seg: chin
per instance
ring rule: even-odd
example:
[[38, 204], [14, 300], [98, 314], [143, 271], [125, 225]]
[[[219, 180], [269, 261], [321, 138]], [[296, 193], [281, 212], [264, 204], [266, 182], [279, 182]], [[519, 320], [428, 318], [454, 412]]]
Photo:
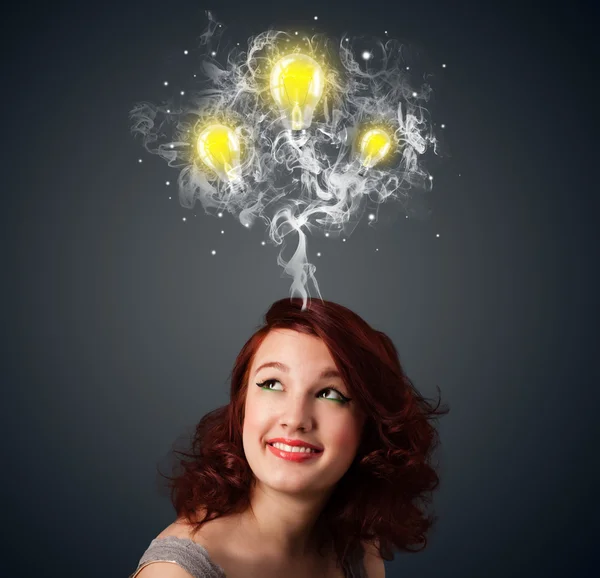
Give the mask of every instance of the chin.
[[308, 464], [288, 462], [273, 455], [265, 442], [262, 448], [262, 454], [258, 460], [252, 460], [251, 467], [258, 482], [276, 491], [291, 494], [311, 493], [320, 494], [328, 491], [336, 483], [327, 480], [334, 464], [329, 463], [327, 455], [321, 455], [315, 463]]

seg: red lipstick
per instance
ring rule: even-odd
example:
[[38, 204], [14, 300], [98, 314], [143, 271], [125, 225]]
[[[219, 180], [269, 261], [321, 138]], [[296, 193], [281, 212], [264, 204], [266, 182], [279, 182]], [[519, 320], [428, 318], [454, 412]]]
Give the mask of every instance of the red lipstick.
[[296, 462], [304, 462], [313, 460], [318, 458], [323, 453], [322, 451], [310, 452], [290, 452], [279, 449], [267, 443], [268, 450], [276, 456], [285, 460]]
[[323, 448], [302, 440], [297, 439], [281, 438], [274, 438], [267, 440], [268, 445], [269, 444], [277, 443], [276, 442], [285, 444], [294, 447], [306, 447], [320, 452], [323, 451]]

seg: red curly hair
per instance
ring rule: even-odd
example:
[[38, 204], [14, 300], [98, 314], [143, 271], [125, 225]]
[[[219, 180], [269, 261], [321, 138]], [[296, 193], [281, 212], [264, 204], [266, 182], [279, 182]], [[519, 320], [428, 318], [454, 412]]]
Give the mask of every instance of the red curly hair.
[[363, 542], [374, 544], [383, 560], [394, 560], [394, 551], [419, 552], [427, 546], [427, 533], [437, 520], [436, 515], [426, 516], [424, 506], [432, 501], [430, 493], [439, 486], [439, 477], [430, 462], [433, 451], [439, 444], [439, 434], [430, 421], [450, 410], [432, 406], [417, 391], [402, 369], [396, 348], [384, 333], [373, 329], [359, 316], [347, 308], [330, 301], [310, 299], [305, 309], [301, 298], [289, 298], [276, 301], [267, 312], [264, 325], [255, 332], [241, 349], [231, 373], [230, 403], [206, 414], [196, 426], [190, 452], [174, 451], [182, 457], [175, 465], [182, 470], [176, 476], [161, 476], [169, 480], [170, 498], [179, 518], [185, 518], [194, 528], [194, 535], [205, 522], [217, 517], [244, 512], [250, 505], [249, 497], [254, 476], [245, 457], [242, 441], [245, 400], [250, 369], [254, 356], [266, 335], [273, 329], [286, 328], [318, 337], [326, 344], [351, 395], [367, 415], [359, 448], [351, 466], [340, 480], [320, 515], [318, 547], [333, 546], [339, 566], [346, 566], [348, 552], [359, 551]]

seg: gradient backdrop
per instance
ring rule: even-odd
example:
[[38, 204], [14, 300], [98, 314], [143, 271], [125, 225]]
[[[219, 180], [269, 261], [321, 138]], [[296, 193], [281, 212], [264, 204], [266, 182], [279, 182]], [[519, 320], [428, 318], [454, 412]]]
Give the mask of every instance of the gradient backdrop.
[[[424, 553], [399, 555], [387, 566], [387, 577], [478, 578], [592, 576], [598, 526], [596, 455], [598, 358], [597, 316], [598, 188], [590, 175], [597, 167], [597, 142], [592, 143], [592, 90], [599, 61], [591, 2], [549, 4], [450, 2], [366, 3], [317, 9], [282, 3], [211, 8], [241, 42], [270, 26], [317, 25], [331, 34], [390, 34], [419, 48], [434, 78], [433, 121], [444, 124], [450, 154], [436, 169], [429, 221], [398, 219], [381, 228], [361, 224], [346, 243], [309, 238], [309, 254], [324, 298], [346, 305], [393, 338], [409, 376], [427, 397], [437, 397], [436, 385], [452, 412], [440, 420], [442, 483], [433, 503], [440, 518]], [[179, 81], [184, 49], [193, 49], [205, 24], [204, 7], [190, 1], [16, 4], [5, 7], [4, 97], [3, 266], [2, 444], [3, 448], [1, 578], [53, 577], [126, 578], [152, 539], [175, 518], [168, 499], [157, 488], [155, 470], [177, 438], [189, 432], [206, 412], [228, 402], [228, 375], [239, 350], [274, 300], [289, 296], [290, 282], [276, 262], [278, 248], [260, 243], [266, 236], [260, 225], [248, 231], [228, 216], [220, 219], [179, 207], [174, 184], [178, 171], [145, 151], [129, 132], [128, 112], [137, 100], [163, 101]]]

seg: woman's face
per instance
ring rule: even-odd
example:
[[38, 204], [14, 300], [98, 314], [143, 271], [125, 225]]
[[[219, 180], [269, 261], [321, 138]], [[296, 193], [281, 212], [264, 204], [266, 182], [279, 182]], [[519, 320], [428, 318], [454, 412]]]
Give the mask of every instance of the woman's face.
[[[340, 377], [319, 377], [324, 370], [336, 370], [334, 361], [325, 344], [319, 338], [287, 329], [276, 329], [267, 335], [256, 353], [250, 369], [243, 427], [243, 444], [246, 458], [258, 482], [278, 491], [293, 494], [323, 494], [331, 490], [349, 468], [357, 452], [364, 422], [364, 415], [353, 401], [342, 403], [343, 396], [352, 397]], [[323, 452], [317, 458], [299, 462], [289, 461], [274, 455], [266, 443], [273, 438], [299, 439], [322, 448]], [[288, 371], [273, 367], [259, 368], [266, 362], [278, 362], [288, 367]], [[261, 388], [255, 384], [270, 380]]]

